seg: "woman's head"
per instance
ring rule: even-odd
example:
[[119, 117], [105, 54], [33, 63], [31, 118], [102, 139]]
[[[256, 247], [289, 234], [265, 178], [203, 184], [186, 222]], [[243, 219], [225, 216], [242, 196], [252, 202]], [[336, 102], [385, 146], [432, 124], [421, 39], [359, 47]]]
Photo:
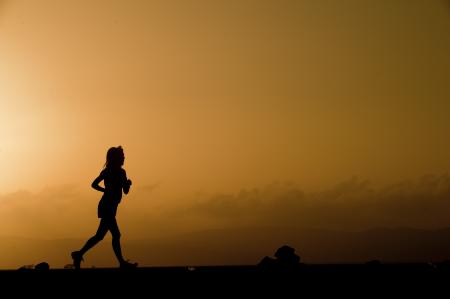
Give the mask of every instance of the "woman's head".
[[111, 147], [107, 152], [105, 167], [107, 168], [114, 167], [120, 167], [123, 165], [124, 161], [124, 154], [123, 150], [121, 146], [117, 146], [119, 147]]

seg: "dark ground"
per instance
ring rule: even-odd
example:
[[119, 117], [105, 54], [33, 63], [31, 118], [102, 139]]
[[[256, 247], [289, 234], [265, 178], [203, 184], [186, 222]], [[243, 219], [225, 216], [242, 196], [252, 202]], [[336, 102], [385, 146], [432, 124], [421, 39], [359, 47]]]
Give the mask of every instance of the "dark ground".
[[356, 298], [416, 295], [428, 298], [448, 295], [450, 286], [450, 263], [432, 264], [373, 264], [342, 265], [303, 265], [293, 271], [275, 270], [263, 270], [255, 266], [170, 267], [152, 267], [124, 270], [111, 268], [74, 270], [70, 269], [33, 270], [29, 269], [0, 271], [0, 281], [2, 292], [14, 295], [41, 298], [52, 296], [63, 298], [72, 296], [93, 298], [108, 295], [122, 295], [141, 298], [182, 296], [188, 298], [243, 297], [298, 297], [304, 294], [354, 297]]

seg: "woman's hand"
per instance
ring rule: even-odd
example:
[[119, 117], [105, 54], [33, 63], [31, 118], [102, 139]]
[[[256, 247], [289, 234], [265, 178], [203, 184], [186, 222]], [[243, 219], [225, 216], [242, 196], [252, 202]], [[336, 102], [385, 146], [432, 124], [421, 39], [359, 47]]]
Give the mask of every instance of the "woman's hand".
[[128, 178], [124, 185], [123, 190], [125, 194], [128, 194], [129, 192], [130, 186], [132, 185], [132, 181], [129, 179]]

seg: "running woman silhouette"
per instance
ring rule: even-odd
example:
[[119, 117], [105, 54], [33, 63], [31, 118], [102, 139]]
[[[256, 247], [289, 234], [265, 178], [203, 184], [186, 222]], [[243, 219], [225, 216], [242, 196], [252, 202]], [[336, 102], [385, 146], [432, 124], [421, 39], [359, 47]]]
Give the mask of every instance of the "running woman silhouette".
[[[112, 235], [112, 246], [118, 261], [121, 268], [133, 268], [137, 267], [137, 263], [130, 263], [123, 258], [120, 241], [121, 236], [116, 219], [116, 215], [117, 209], [122, 197], [122, 191], [128, 195], [132, 181], [126, 177], [126, 171], [122, 168], [125, 158], [122, 146], [117, 147], [112, 147], [107, 151], [106, 162], [104, 168], [96, 179], [92, 183], [92, 188], [104, 193], [98, 205], [98, 216], [101, 220], [96, 234], [88, 240], [81, 250], [72, 252], [71, 255], [75, 269], [80, 269], [80, 265], [83, 260], [83, 255], [90, 249], [103, 239], [107, 232], [110, 231]], [[99, 185], [100, 181], [104, 181], [104, 187]]]

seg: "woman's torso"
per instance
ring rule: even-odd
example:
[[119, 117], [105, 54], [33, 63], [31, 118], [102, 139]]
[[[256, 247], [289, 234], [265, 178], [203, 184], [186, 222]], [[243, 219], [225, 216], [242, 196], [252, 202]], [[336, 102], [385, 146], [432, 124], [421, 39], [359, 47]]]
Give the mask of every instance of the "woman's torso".
[[105, 189], [104, 196], [114, 200], [115, 201], [120, 202], [122, 195], [122, 191], [123, 185], [126, 180], [125, 172], [122, 168], [110, 169], [106, 168], [104, 171], [104, 183]]

